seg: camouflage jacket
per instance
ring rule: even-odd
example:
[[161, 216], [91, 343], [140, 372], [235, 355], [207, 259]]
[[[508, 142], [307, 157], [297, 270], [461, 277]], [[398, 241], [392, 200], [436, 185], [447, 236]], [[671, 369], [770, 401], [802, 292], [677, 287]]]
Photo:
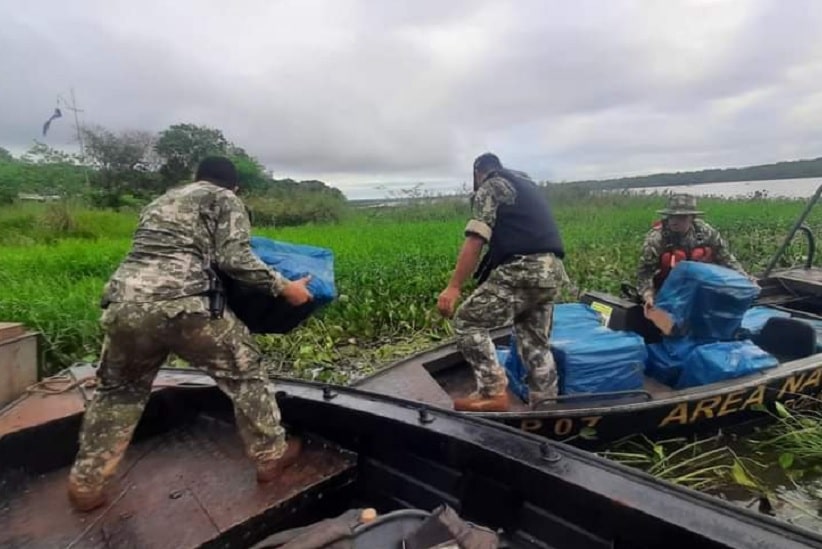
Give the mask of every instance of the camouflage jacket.
[[648, 232], [642, 247], [641, 256], [637, 273], [637, 291], [641, 297], [647, 292], [656, 290], [654, 280], [661, 272], [660, 258], [667, 250], [680, 249], [688, 251], [701, 246], [710, 247], [713, 251], [713, 258], [712, 262], [735, 270], [747, 276], [743, 268], [730, 251], [727, 243], [718, 230], [701, 219], [697, 218], [693, 221], [693, 226], [687, 233], [680, 235], [669, 230], [664, 222]]
[[[552, 254], [539, 253], [523, 256], [515, 261], [501, 265], [494, 270], [496, 274], [493, 280], [501, 281], [511, 286], [550, 287], [557, 287], [569, 280], [562, 261]], [[491, 239], [497, 218], [498, 207], [502, 204], [514, 204], [516, 197], [516, 190], [513, 185], [502, 177], [489, 177], [478, 188], [471, 201], [472, 214], [464, 230], [465, 236], [473, 235], [482, 238], [487, 244]], [[479, 265], [477, 275], [485, 268]]]
[[103, 300], [110, 302], [154, 302], [198, 295], [208, 290], [209, 282], [205, 267], [211, 264], [228, 276], [242, 283], [277, 295], [289, 281], [265, 264], [251, 251], [249, 218], [241, 200], [231, 191], [204, 181], [199, 181], [172, 189], [150, 203], [141, 213], [131, 250], [105, 286]]

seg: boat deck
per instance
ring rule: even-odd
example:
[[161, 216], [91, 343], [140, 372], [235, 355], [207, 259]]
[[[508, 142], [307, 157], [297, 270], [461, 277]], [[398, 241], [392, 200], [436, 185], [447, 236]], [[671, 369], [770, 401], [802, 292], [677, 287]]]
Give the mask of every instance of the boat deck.
[[120, 466], [118, 479], [112, 483], [108, 506], [83, 514], [73, 511], [66, 497], [67, 466], [41, 475], [12, 470], [4, 471], [0, 480], [0, 547], [119, 547], [187, 548], [236, 536], [241, 526], [251, 520], [293, 513], [331, 485], [336, 486], [352, 481], [355, 462], [353, 454], [342, 452], [315, 441], [307, 445], [300, 462], [286, 471], [281, 481], [258, 486], [253, 465], [244, 454], [243, 446], [232, 423], [199, 414], [193, 421], [160, 435], [132, 444]]
[[[475, 389], [475, 380], [472, 370], [467, 367], [453, 367], [442, 370], [433, 375], [421, 364], [416, 362], [408, 362], [397, 366], [359, 384], [359, 388], [381, 394], [399, 394], [405, 398], [440, 408], [453, 409], [453, 399], [469, 395]], [[646, 376], [643, 389], [655, 399], [664, 398], [675, 394], [672, 388]], [[529, 406], [513, 393], [509, 387], [510, 412], [530, 412]], [[571, 405], [559, 403], [545, 404], [539, 408], [545, 410], [558, 409]]]

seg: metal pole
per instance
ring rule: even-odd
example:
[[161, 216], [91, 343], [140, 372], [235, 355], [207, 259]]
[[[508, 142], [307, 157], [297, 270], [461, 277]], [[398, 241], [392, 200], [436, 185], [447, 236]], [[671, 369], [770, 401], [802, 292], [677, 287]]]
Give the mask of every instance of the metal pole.
[[788, 234], [780, 247], [774, 255], [760, 278], [765, 278], [768, 276], [775, 266], [780, 257], [788, 246], [801, 225], [802, 225], [812, 209], [822, 194], [822, 185], [820, 185], [808, 203], [802, 214], [795, 223], [791, 230]]
[[77, 114], [78, 110], [76, 107], [76, 103], [74, 89], [72, 86], [71, 91], [72, 107], [71, 109], [74, 114], [76, 131], [81, 150], [81, 160], [85, 163], [84, 145], [80, 128], [79, 119]]
[[[85, 154], [81, 128], [78, 115], [78, 112], [83, 112], [82, 110], [77, 108], [74, 90], [73, 86], [70, 90], [71, 96], [71, 104], [65, 106], [74, 113], [75, 127], [78, 141], [80, 146], [81, 162], [83, 169], [84, 177], [87, 187], [90, 188], [90, 184], [87, 171]], [[64, 98], [62, 102], [67, 103]]]

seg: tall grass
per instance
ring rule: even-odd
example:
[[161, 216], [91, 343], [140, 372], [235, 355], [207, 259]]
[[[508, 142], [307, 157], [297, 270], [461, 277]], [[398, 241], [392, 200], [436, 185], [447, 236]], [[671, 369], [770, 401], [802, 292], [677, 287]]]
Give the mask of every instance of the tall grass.
[[[346, 211], [339, 223], [317, 223], [292, 227], [258, 227], [254, 233], [275, 239], [330, 248], [334, 252], [339, 299], [292, 334], [259, 338], [276, 367], [300, 375], [344, 381], [392, 355], [392, 344], [405, 351], [450, 335], [450, 324], [439, 317], [435, 307], [437, 295], [447, 281], [461, 243], [469, 211], [465, 198], [415, 201], [411, 206]], [[136, 211], [118, 213], [83, 209], [71, 204], [23, 205], [0, 209], [0, 320], [23, 322], [45, 334], [48, 363], [53, 370], [96, 353], [101, 341], [98, 304], [104, 283], [128, 250], [137, 218]], [[664, 201], [661, 197], [633, 196], [611, 193], [581, 197], [552, 193], [555, 212], [566, 245], [566, 268], [574, 284], [561, 295], [566, 300], [574, 298], [573, 289], [617, 292], [622, 280], [633, 280], [640, 244]], [[721, 230], [745, 268], [758, 273], [770, 257], [805, 204], [792, 200], [708, 200], [700, 201], [709, 221]], [[801, 261], [805, 252], [798, 242], [787, 251], [784, 265]], [[817, 211], [809, 223], [821, 220]]]

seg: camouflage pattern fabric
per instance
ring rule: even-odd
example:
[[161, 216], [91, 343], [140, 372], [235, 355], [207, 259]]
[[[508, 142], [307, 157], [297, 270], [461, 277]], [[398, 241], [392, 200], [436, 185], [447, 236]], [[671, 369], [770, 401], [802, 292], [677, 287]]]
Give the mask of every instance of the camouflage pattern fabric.
[[252, 251], [250, 245], [250, 224], [244, 204], [233, 192], [204, 181], [199, 181], [170, 190], [152, 202], [142, 211], [131, 250], [107, 283], [104, 293], [104, 300], [110, 302], [154, 302], [201, 294], [208, 289], [208, 278], [202, 266], [212, 262], [225, 274], [238, 281], [277, 295], [288, 282], [283, 276], [269, 268]]
[[529, 373], [528, 383], [531, 401], [557, 395], [557, 376], [555, 364], [549, 346], [552, 324], [553, 303], [560, 288], [567, 278], [562, 261], [551, 254], [534, 254], [520, 257], [495, 269], [486, 281], [475, 290], [458, 309], [455, 316], [454, 327], [457, 338], [457, 347], [474, 370], [478, 395], [485, 397], [501, 394], [507, 388], [507, 376], [499, 364], [489, 330], [513, 322], [520, 356]]
[[106, 335], [98, 376], [99, 382], [94, 398], [85, 413], [80, 438], [80, 448], [71, 472], [73, 477], [86, 486], [101, 486], [114, 474], [126, 450], [149, 397], [153, 379], [170, 352], [204, 370], [215, 379], [218, 386], [233, 402], [237, 426], [248, 456], [257, 461], [279, 458], [285, 451], [285, 432], [280, 423], [280, 413], [261, 362], [260, 354], [247, 328], [227, 309], [222, 319], [212, 319], [208, 311], [206, 298], [189, 297], [160, 303], [122, 303], [110, 305], [100, 320]]
[[96, 395], [85, 413], [78, 454], [71, 475], [85, 486], [98, 486], [113, 475], [127, 447], [147, 401], [155, 374], [171, 352], [208, 372], [233, 402], [237, 425], [248, 455], [258, 461], [279, 457], [285, 450], [284, 434], [276, 401], [268, 391], [268, 380], [262, 367], [260, 354], [246, 326], [227, 308], [221, 318], [211, 318], [206, 297], [202, 295], [210, 285], [204, 268], [212, 264], [230, 277], [277, 295], [289, 281], [258, 259], [250, 248], [250, 224], [245, 207], [235, 193], [203, 180], [172, 189], [149, 204], [142, 212], [130, 252], [106, 284], [102, 300], [108, 305], [100, 319], [105, 335]]
[[[549, 253], [520, 256], [494, 269], [488, 278], [464, 301], [455, 314], [454, 327], [457, 338], [457, 347], [474, 371], [477, 388], [475, 394], [485, 397], [501, 394], [507, 388], [507, 377], [499, 362], [488, 330], [514, 322], [520, 356], [529, 371], [529, 393], [532, 400], [557, 395], [557, 372], [549, 344], [554, 300], [562, 284], [568, 281], [562, 260]], [[475, 234], [490, 242], [497, 216], [498, 205], [515, 204], [516, 188], [504, 178], [491, 176], [481, 184], [472, 199], [472, 215], [465, 229], [465, 235]]]
[[702, 219], [694, 219], [691, 229], [686, 234], [679, 234], [669, 230], [664, 221], [661, 227], [650, 230], [645, 238], [642, 248], [640, 261], [637, 272], [637, 290], [640, 296], [645, 296], [648, 292], [655, 293], [654, 279], [660, 272], [660, 258], [666, 250], [680, 248], [689, 251], [697, 247], [705, 246], [713, 249], [714, 263], [733, 269], [747, 276], [743, 268], [730, 251], [727, 243], [717, 230]]
[[497, 214], [497, 209], [500, 204], [513, 204], [516, 198], [516, 190], [511, 183], [500, 177], [491, 177], [482, 183], [472, 198], [472, 216], [465, 229], [465, 234], [476, 234], [486, 240], [486, 242], [490, 241]]

